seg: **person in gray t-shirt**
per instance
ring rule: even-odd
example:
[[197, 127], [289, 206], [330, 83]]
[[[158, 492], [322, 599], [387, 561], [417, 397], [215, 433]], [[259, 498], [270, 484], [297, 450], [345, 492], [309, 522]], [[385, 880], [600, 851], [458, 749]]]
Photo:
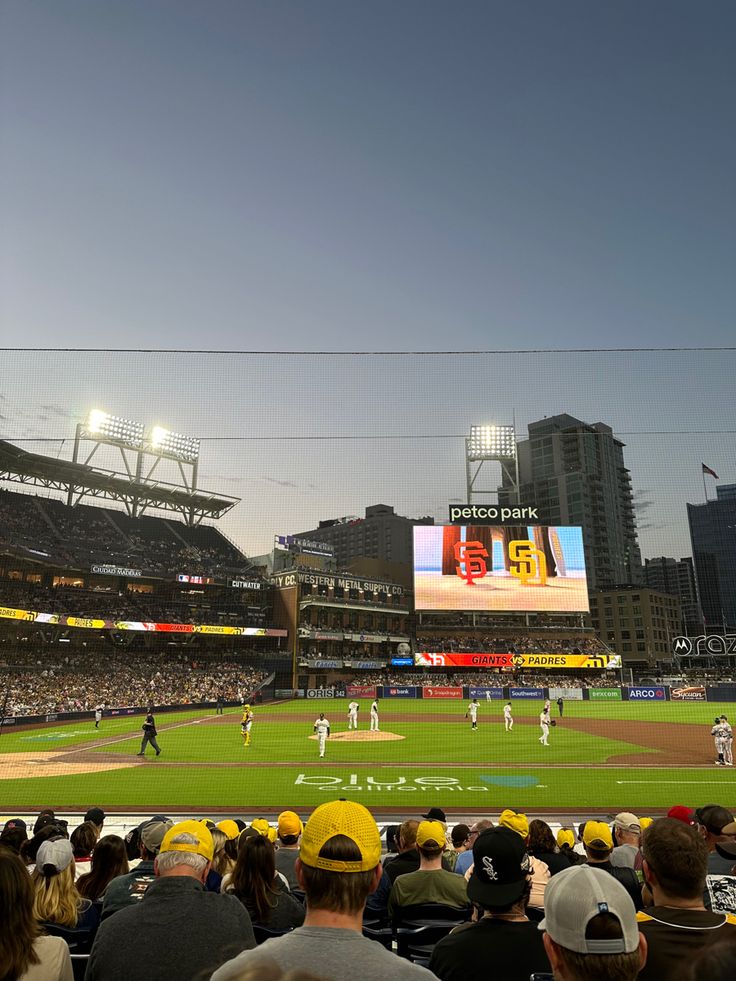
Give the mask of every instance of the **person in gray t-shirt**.
[[300, 889], [296, 875], [295, 866], [299, 853], [298, 841], [303, 829], [302, 823], [297, 814], [292, 811], [283, 811], [278, 818], [278, 846], [275, 856], [276, 870], [284, 876], [290, 889]]
[[306, 892], [307, 912], [304, 925], [281, 937], [267, 941], [254, 950], [245, 951], [221, 966], [212, 976], [211, 981], [234, 981], [246, 968], [263, 968], [275, 962], [283, 971], [297, 969], [313, 973], [326, 981], [354, 981], [357, 973], [362, 981], [430, 981], [436, 977], [426, 969], [403, 959], [362, 935], [362, 919], [367, 897], [377, 888], [382, 875], [380, 833], [369, 811], [358, 803], [342, 800], [323, 804], [315, 810], [304, 828], [295, 869], [300, 886]]

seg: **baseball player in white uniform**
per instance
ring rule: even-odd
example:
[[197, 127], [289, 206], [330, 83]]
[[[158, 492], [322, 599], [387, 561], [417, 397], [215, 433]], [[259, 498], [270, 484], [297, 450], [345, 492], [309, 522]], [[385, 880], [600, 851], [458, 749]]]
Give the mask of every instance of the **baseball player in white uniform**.
[[726, 731], [721, 721], [720, 717], [716, 717], [710, 733], [714, 737], [715, 749], [717, 756], [715, 761], [715, 765], [726, 766], [725, 756]]
[[378, 699], [376, 698], [372, 703], [370, 711], [370, 731], [379, 731], [379, 720]]
[[471, 730], [477, 730], [477, 720], [479, 705], [477, 698], [473, 698], [469, 704], [465, 716], [466, 719], [470, 718], [471, 724]]
[[94, 712], [95, 728], [98, 729], [103, 717], [104, 705], [105, 704], [101, 704], [96, 706]]
[[358, 719], [359, 703], [353, 700], [349, 703], [348, 710], [348, 729], [358, 729]]
[[324, 757], [325, 753], [326, 741], [330, 734], [330, 722], [325, 718], [322, 712], [314, 724], [314, 732], [318, 735], [319, 755], [320, 758]]
[[513, 729], [512, 706], [512, 702], [507, 702], [504, 707], [503, 714], [504, 712], [504, 719], [505, 731], [509, 732]]
[[539, 740], [542, 745], [547, 746], [549, 745], [548, 741], [550, 722], [549, 707], [545, 707], [540, 714], [540, 726], [542, 734]]
[[729, 766], [733, 766], [733, 755], [732, 751], [733, 737], [733, 733], [732, 728], [725, 715], [720, 715], [720, 721], [723, 732], [723, 752], [725, 765]]

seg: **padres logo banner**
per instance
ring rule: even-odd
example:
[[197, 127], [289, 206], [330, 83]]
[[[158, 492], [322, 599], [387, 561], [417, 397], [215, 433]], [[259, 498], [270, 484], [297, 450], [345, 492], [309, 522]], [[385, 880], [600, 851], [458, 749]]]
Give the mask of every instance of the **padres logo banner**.
[[594, 655], [582, 654], [550, 653], [510, 654], [454, 652], [416, 652], [414, 656], [415, 665], [425, 667], [475, 667], [498, 668], [565, 668], [581, 670], [599, 670], [616, 669], [621, 667], [621, 655], [606, 654]]

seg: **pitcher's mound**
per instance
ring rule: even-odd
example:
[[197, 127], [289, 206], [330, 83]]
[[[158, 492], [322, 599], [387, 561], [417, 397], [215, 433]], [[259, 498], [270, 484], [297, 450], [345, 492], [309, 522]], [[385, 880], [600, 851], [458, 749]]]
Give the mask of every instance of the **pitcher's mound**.
[[[385, 731], [353, 730], [332, 733], [328, 742], [337, 741], [362, 742], [387, 741], [405, 740], [405, 736]], [[309, 738], [313, 740], [317, 740], [317, 735], [313, 734]]]

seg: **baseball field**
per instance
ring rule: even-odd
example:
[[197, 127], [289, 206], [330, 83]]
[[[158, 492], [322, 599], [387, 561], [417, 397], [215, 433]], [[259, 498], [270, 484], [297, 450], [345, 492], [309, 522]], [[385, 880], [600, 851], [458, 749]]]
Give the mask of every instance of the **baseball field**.
[[[157, 716], [161, 757], [138, 758], [142, 717], [105, 718], [97, 731], [92, 720], [3, 732], [0, 738], [0, 815], [47, 806], [77, 810], [96, 803], [110, 810], [155, 812], [270, 813], [289, 807], [307, 808], [340, 795], [359, 800], [386, 817], [439, 805], [451, 813], [481, 814], [508, 806], [538, 813], [594, 814], [630, 809], [643, 814], [664, 810], [674, 803], [736, 805], [735, 768], [715, 767], [710, 725], [716, 714], [734, 715], [733, 705], [712, 703], [566, 702], [561, 720], [555, 704], [548, 748], [540, 745], [538, 718], [543, 703], [528, 699], [513, 704], [514, 731], [504, 732], [501, 701], [481, 703], [477, 731], [463, 718], [468, 703], [451, 700], [381, 702], [380, 732], [368, 732], [368, 703], [361, 702], [359, 732], [347, 731], [347, 703], [343, 700], [302, 700], [256, 707], [250, 747], [243, 747], [239, 710], [219, 715], [190, 711]], [[321, 711], [332, 723], [325, 758], [320, 760], [312, 726]]]

